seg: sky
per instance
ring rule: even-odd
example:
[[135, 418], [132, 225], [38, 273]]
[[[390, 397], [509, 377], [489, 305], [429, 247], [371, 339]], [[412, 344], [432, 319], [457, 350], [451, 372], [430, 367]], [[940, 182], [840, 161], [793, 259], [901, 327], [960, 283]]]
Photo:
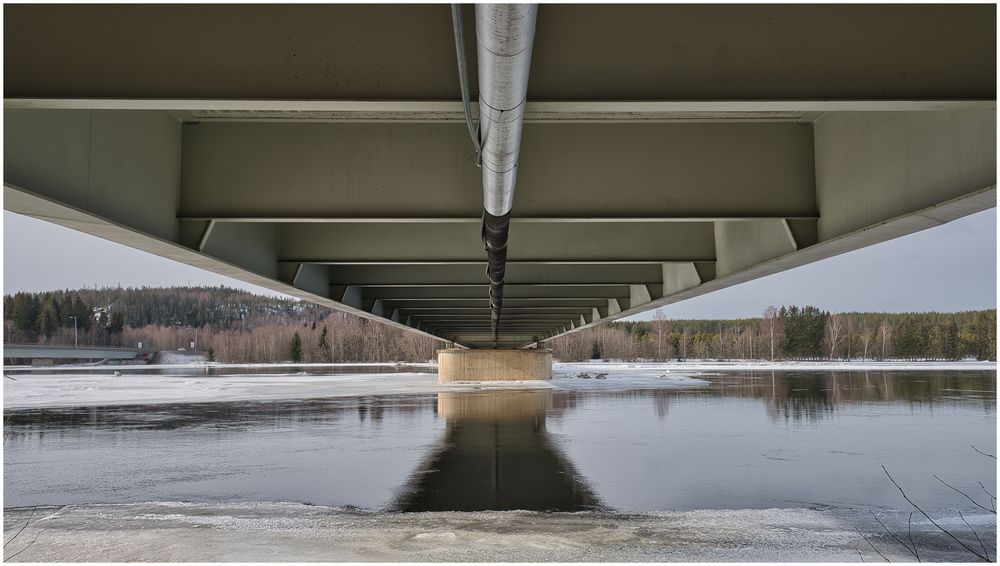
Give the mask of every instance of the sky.
[[[769, 305], [811, 305], [833, 312], [866, 311], [952, 311], [995, 308], [997, 293], [997, 244], [996, 211], [995, 207], [937, 227], [674, 304], [661, 309], [668, 318], [731, 318], [759, 316]], [[225, 285], [274, 296], [275, 292], [35, 219], [5, 211], [3, 217], [4, 250], [3, 273], [4, 293], [118, 285], [126, 286]], [[651, 312], [632, 318], [639, 320], [652, 318]]]

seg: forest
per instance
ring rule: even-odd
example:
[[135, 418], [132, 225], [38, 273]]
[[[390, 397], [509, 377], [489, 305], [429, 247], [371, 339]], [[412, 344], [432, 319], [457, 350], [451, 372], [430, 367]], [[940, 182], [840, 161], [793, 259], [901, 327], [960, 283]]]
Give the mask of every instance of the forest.
[[652, 321], [615, 322], [569, 334], [547, 343], [556, 358], [565, 361], [592, 359], [653, 360], [692, 359], [739, 360], [746, 359], [769, 360], [956, 360], [963, 359], [996, 360], [996, 309], [950, 313], [927, 312], [915, 313], [830, 313], [811, 306], [800, 307], [791, 305], [765, 309], [760, 318], [733, 320], [668, 320], [658, 312]]
[[[295, 299], [257, 295], [228, 287], [109, 288], [20, 293], [4, 296], [4, 330], [7, 343], [69, 344], [144, 347], [155, 349], [191, 348], [208, 352], [212, 360], [227, 363], [430, 361], [443, 342]], [[996, 309], [950, 313], [830, 313], [811, 306], [787, 306], [767, 308], [759, 318], [732, 320], [668, 320], [658, 311], [653, 320], [615, 322], [574, 332], [546, 343], [561, 362], [591, 359], [652, 360], [714, 359], [813, 360], [865, 359], [870, 360], [996, 360]]]
[[289, 361], [314, 362], [347, 362], [426, 361], [434, 358], [439, 341], [317, 305], [288, 298], [262, 296], [226, 287], [183, 287], [161, 288], [144, 287], [67, 290], [42, 293], [19, 293], [4, 296], [5, 340], [10, 343], [74, 344], [136, 347], [140, 342], [147, 348], [167, 350], [181, 348], [207, 351], [211, 360], [228, 363], [267, 363]]

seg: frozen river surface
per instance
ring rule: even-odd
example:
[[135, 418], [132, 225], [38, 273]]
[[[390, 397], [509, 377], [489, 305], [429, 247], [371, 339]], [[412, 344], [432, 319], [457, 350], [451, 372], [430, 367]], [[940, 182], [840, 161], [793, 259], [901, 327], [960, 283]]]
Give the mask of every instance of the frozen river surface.
[[[558, 366], [556, 378], [545, 384], [439, 386], [425, 368], [399, 368], [407, 373], [309, 375], [272, 367], [266, 373], [217, 376], [188, 371], [162, 375], [116, 375], [94, 371], [60, 375], [13, 374], [5, 383], [5, 535], [10, 540], [35, 509], [31, 523], [6, 550], [8, 556], [31, 543], [15, 560], [80, 559], [134, 560], [143, 547], [127, 533], [138, 525], [149, 533], [145, 548], [151, 559], [221, 560], [253, 557], [235, 552], [254, 531], [258, 542], [288, 543], [286, 559], [454, 560], [529, 559], [604, 560], [881, 560], [855, 528], [892, 559], [914, 558], [875, 523], [872, 512], [894, 532], [905, 534], [911, 508], [883, 472], [882, 466], [931, 517], [979, 550], [973, 527], [994, 558], [995, 516], [992, 512], [996, 461], [970, 448], [996, 453], [996, 370], [918, 371], [719, 370], [597, 364]], [[913, 519], [914, 538], [926, 555], [944, 560], [975, 559], [918, 514]], [[199, 528], [205, 544], [186, 544], [178, 534]], [[984, 505], [986, 511], [934, 478], [934, 474]], [[309, 552], [290, 540], [319, 540]], [[598, 545], [589, 533], [600, 531], [610, 546]], [[461, 540], [468, 554], [444, 551]], [[104, 538], [89, 541], [98, 526]]]

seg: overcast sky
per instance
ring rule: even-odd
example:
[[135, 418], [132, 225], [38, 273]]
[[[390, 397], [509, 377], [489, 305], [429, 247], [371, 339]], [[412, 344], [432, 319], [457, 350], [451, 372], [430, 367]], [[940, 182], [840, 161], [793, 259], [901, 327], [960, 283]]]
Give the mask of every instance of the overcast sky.
[[[722, 318], [758, 316], [768, 305], [808, 304], [834, 312], [857, 311], [948, 311], [995, 308], [997, 292], [997, 245], [996, 212], [995, 208], [931, 229], [665, 307], [664, 312], [669, 318]], [[271, 291], [126, 247], [56, 225], [4, 211], [4, 293], [115, 285], [130, 286], [225, 285], [273, 295]], [[652, 312], [634, 318], [651, 318]]]

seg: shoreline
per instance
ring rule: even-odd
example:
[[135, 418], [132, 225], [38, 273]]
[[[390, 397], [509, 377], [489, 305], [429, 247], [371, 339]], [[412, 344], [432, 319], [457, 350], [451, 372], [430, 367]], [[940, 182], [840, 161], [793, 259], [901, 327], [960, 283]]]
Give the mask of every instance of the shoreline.
[[[689, 359], [684, 361], [672, 361], [654, 362], [650, 361], [592, 360], [577, 362], [554, 362], [553, 368], [575, 366], [582, 367], [670, 369], [697, 370], [800, 370], [893, 371], [924, 370], [997, 370], [997, 362], [972, 360], [942, 361], [903, 361], [897, 360], [879, 361], [867, 360], [829, 361], [793, 361], [739, 360], [726, 361]], [[330, 369], [359, 367], [386, 368], [413, 368], [436, 369], [437, 362], [365, 362], [305, 363], [284, 362], [276, 363], [231, 363], [203, 362], [180, 364], [73, 364], [41, 366], [14, 365], [3, 369], [26, 373], [68, 370], [84, 372], [117, 371], [133, 369], [148, 370], [191, 369], [288, 368]]]
[[[699, 377], [712, 373], [737, 372], [756, 374], [771, 371], [997, 371], [994, 362], [909, 363], [887, 362], [879, 365], [867, 364], [846, 365], [815, 362], [761, 364], [709, 362], [650, 363], [589, 362], [553, 364], [553, 380], [533, 381], [459, 382], [439, 385], [436, 373], [406, 371], [414, 367], [392, 366], [403, 371], [347, 373], [310, 373], [303, 371], [263, 374], [237, 372], [231, 375], [211, 375], [191, 371], [201, 369], [204, 365], [165, 366], [159, 373], [129, 372], [127, 368], [106, 366], [103, 372], [81, 371], [74, 367], [52, 368], [9, 375], [4, 381], [4, 409], [21, 410], [91, 406], [142, 405], [177, 403], [263, 402], [407, 395], [434, 395], [441, 392], [470, 392], [480, 390], [591, 388], [623, 387], [627, 389], [688, 389], [704, 387], [709, 383]], [[583, 372], [606, 373], [606, 379], [563, 381]], [[216, 365], [210, 367], [225, 368], [230, 366]]]
[[[5, 509], [4, 533], [8, 542], [27, 524], [5, 552], [5, 558], [20, 561], [200, 562], [205, 561], [328, 561], [384, 562], [607, 561], [619, 562], [692, 561], [832, 561], [851, 562], [879, 559], [854, 527], [862, 528], [890, 560], [905, 561], [909, 555], [878, 531], [878, 526], [863, 520], [864, 515], [802, 508], [671, 511], [644, 513], [585, 512], [551, 513], [521, 511], [439, 512], [416, 513], [376, 512], [293, 503], [206, 503], [152, 502], [104, 505], [100, 504], [37, 508], [29, 524], [32, 508]], [[968, 556], [946, 545], [929, 524], [914, 523], [914, 535], [925, 558], [934, 561], [968, 561]], [[990, 517], [967, 516], [987, 538], [996, 530]]]

